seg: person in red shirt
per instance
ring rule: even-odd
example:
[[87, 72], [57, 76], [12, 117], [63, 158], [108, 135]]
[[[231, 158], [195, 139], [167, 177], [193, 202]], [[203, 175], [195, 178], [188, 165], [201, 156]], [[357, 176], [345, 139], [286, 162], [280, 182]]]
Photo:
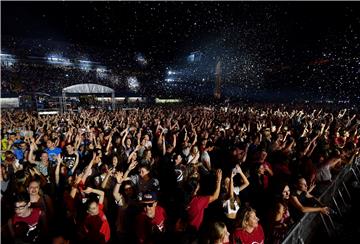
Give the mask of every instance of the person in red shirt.
[[103, 211], [104, 192], [100, 190], [89, 187], [82, 191], [87, 194], [94, 193], [99, 196], [99, 200], [90, 198], [87, 203], [87, 211], [88, 215], [85, 219], [83, 227], [87, 235], [86, 239], [94, 243], [107, 243], [110, 239], [110, 227], [107, 219]]
[[40, 242], [46, 231], [44, 228], [46, 227], [46, 219], [44, 213], [38, 208], [31, 208], [30, 197], [26, 192], [17, 194], [16, 193], [14, 206], [15, 210], [15, 214], [8, 222], [9, 229], [11, 236], [16, 242], [27, 243], [31, 243]]
[[252, 244], [256, 243], [259, 244], [263, 244], [264, 242], [264, 234], [262, 226], [258, 223], [259, 219], [257, 218], [255, 210], [249, 207], [238, 213], [240, 213], [237, 217], [237, 223], [238, 227], [235, 230], [232, 236], [232, 243], [235, 244], [239, 243], [246, 244]]
[[157, 205], [157, 196], [156, 192], [145, 192], [142, 198], [141, 203], [143, 207], [143, 211], [137, 216], [136, 221], [136, 227], [135, 227], [138, 243], [156, 243], [157, 238], [161, 237], [161, 234], [165, 232], [166, 214], [165, 210], [161, 206]]
[[207, 196], [200, 196], [196, 195], [199, 189], [199, 183], [194, 193], [194, 196], [190, 202], [187, 209], [188, 217], [188, 222], [191, 227], [195, 228], [196, 231], [198, 231], [203, 221], [204, 213], [205, 208], [207, 208], [209, 204], [213, 202], [218, 199], [220, 193], [222, 174], [222, 172], [219, 168], [216, 172], [216, 189], [213, 195]]

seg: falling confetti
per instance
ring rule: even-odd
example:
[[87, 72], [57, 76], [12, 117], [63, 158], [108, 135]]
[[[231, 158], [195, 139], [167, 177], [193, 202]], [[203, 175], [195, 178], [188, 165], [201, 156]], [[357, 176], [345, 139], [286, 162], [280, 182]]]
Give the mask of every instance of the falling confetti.
[[[25, 86], [32, 83], [36, 91], [58, 93], [64, 85], [81, 82], [99, 82], [113, 87], [119, 93], [129, 85], [128, 77], [136, 77], [138, 84], [143, 89], [134, 89], [141, 95], [178, 96], [186, 94], [196, 97], [207, 97], [213, 93], [215, 78], [215, 65], [219, 59], [222, 63], [222, 92], [225, 96], [232, 97], [260, 98], [281, 96], [290, 99], [350, 99], [358, 97], [360, 66], [360, 48], [359, 39], [360, 27], [359, 6], [353, 2], [321, 3], [317, 4], [302, 2], [156, 2], [67, 2], [45, 3], [23, 2], [20, 9], [16, 3], [4, 2], [2, 6], [2, 54], [9, 54], [13, 60], [2, 57], [2, 94], [11, 93], [9, 82], [14, 79]], [[74, 67], [62, 67], [46, 66], [45, 71], [52, 74], [43, 74], [29, 57], [45, 57], [54, 52], [71, 61]], [[86, 59], [94, 63], [92, 70], [81, 70], [76, 66], [77, 60]], [[58, 69], [67, 69], [69, 75], [62, 85], [57, 85], [64, 72]], [[96, 71], [99, 66], [107, 68], [99, 77]], [[188, 59], [193, 53], [202, 54], [195, 57]], [[16, 61], [29, 59], [25, 64]], [[37, 84], [32, 78], [37, 75]], [[169, 75], [168, 69], [175, 71]]]

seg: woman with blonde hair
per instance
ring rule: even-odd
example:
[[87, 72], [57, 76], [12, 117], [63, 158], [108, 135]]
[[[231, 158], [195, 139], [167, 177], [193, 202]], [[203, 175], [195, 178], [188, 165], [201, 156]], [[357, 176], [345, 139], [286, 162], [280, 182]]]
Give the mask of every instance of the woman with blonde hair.
[[237, 227], [234, 232], [232, 238], [232, 243], [237, 244], [237, 243], [248, 244], [256, 243], [263, 244], [264, 242], [264, 234], [262, 226], [258, 223], [259, 219], [256, 215], [256, 211], [250, 207], [246, 207], [243, 211], [239, 211], [236, 219]]
[[229, 235], [230, 235], [224, 222], [215, 222], [214, 223], [210, 225], [209, 232], [209, 234], [207, 238], [207, 242], [205, 243], [212, 244], [223, 244], [230, 243], [229, 239]]

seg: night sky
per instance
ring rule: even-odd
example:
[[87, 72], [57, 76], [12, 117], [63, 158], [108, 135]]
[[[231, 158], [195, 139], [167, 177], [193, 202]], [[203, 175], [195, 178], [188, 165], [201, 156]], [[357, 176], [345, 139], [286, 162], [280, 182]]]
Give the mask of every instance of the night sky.
[[[359, 44], [360, 24], [360, 4], [356, 2], [203, 2], [2, 2], [1, 18], [2, 36], [9, 36], [23, 39], [27, 38], [67, 42], [113, 50], [115, 55], [121, 53], [131, 57], [138, 52], [149, 62], [149, 66], [162, 72], [168, 66], [186, 70], [186, 58], [191, 52], [200, 51], [204, 56], [198, 70], [201, 75], [213, 72], [216, 61], [220, 59], [223, 63], [224, 79], [231, 83], [241, 83], [245, 88], [249, 87], [284, 86], [284, 80], [288, 81], [285, 87], [297, 87], [305, 89], [314, 79], [318, 84], [316, 89], [331, 90], [333, 86], [342, 94], [348, 96], [347, 90], [358, 86], [358, 77], [360, 73], [360, 48]], [[109, 57], [109, 60], [117, 61], [120, 57]], [[336, 78], [332, 72], [337, 72]]]

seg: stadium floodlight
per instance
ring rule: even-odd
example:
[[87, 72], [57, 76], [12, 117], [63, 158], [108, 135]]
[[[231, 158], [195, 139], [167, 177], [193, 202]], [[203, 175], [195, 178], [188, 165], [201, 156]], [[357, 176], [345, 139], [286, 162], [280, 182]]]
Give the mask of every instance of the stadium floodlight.
[[189, 63], [190, 62], [194, 62], [195, 58], [195, 54], [190, 54], [187, 59]]
[[40, 115], [52, 115], [59, 114], [59, 111], [43, 111], [41, 112], [37, 113]]
[[202, 52], [200, 51], [194, 51], [196, 52], [191, 52], [187, 57], [188, 64], [189, 63], [197, 63], [201, 61], [203, 56], [204, 56]]
[[106, 68], [102, 67], [97, 67], [96, 70], [97, 73], [102, 73], [106, 72]]
[[128, 88], [132, 91], [137, 91], [139, 88], [139, 83], [136, 77], [129, 77], [127, 78]]
[[0, 53], [1, 60], [1, 64], [8, 67], [12, 66], [16, 61], [15, 56], [10, 54], [2, 53]]
[[91, 61], [83, 60], [79, 60], [79, 64], [80, 62], [79, 66], [81, 70], [87, 71], [91, 70], [92, 66], [91, 64], [93, 63]]
[[54, 54], [52, 54], [48, 56], [47, 59], [49, 63], [54, 64], [67, 65], [71, 65], [71, 63], [69, 59], [59, 56], [61, 55]]
[[93, 63], [92, 62], [87, 60], [79, 60], [80, 63], [89, 64]]
[[97, 67], [96, 70], [97, 76], [100, 78], [106, 78], [107, 76], [107, 71], [105, 67]]

